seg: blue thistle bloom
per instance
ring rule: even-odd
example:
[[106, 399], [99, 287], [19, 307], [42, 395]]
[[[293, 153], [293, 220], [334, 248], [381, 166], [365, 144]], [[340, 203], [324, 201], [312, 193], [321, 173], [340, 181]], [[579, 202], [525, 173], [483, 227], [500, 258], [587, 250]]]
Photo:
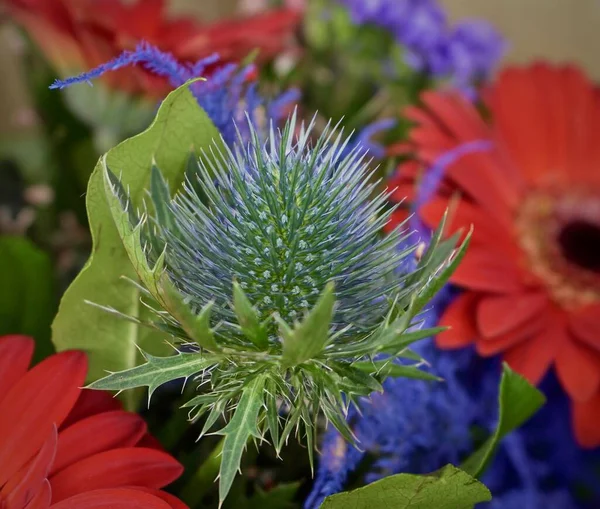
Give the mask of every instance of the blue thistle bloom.
[[[383, 238], [379, 232], [393, 211], [387, 207], [388, 193], [372, 197], [378, 182], [370, 182], [372, 174], [360, 147], [347, 151], [349, 141], [329, 127], [313, 145], [311, 139], [313, 124], [297, 129], [295, 114], [281, 132], [271, 128], [266, 143], [248, 121], [249, 143], [240, 132], [233, 148], [217, 143], [188, 173], [188, 180], [173, 198], [158, 166], [152, 167], [149, 192], [154, 216], [135, 215], [124, 187], [108, 166], [103, 168], [105, 191], [114, 222], [146, 292], [156, 303], [155, 321], [136, 321], [168, 333], [176, 342], [191, 347], [170, 358], [146, 357], [146, 364], [94, 381], [93, 388], [120, 390], [142, 385], [154, 386], [184, 377], [211, 388], [188, 401], [193, 421], [206, 415], [205, 434], [224, 413], [230, 421], [219, 433], [225, 435], [220, 476], [221, 501], [229, 491], [248, 438], [270, 435], [278, 452], [293, 432], [306, 439], [311, 460], [319, 414], [323, 414], [348, 442], [356, 438], [345, 419], [350, 407], [398, 374], [391, 362], [401, 358], [412, 378], [432, 378], [405, 348], [427, 335], [419, 315], [436, 289], [444, 285], [467, 245], [456, 248], [455, 239], [441, 241], [438, 235], [416, 266], [402, 263], [417, 248], [400, 228]], [[398, 275], [398, 266], [406, 266], [406, 271]]]
[[[292, 322], [314, 306], [327, 281], [335, 282], [338, 305], [334, 322], [368, 330], [378, 324], [389, 308], [388, 299], [399, 290], [402, 281], [392, 275], [406, 253], [398, 252], [399, 232], [383, 240], [379, 238], [379, 231], [389, 217], [390, 211], [378, 215], [384, 209], [386, 194], [369, 201], [377, 183], [370, 183], [364, 150], [357, 147], [349, 151], [341, 136], [334, 140], [326, 132], [313, 149], [309, 142], [312, 125], [299, 136], [297, 143], [292, 143], [289, 133], [277, 134], [272, 132], [268, 143], [263, 146], [255, 132], [251, 132], [252, 144], [245, 146], [242, 137], [235, 150], [218, 154], [217, 164], [200, 168], [200, 186], [188, 182], [171, 206], [175, 226], [167, 234], [167, 261], [173, 279], [195, 309], [212, 300], [222, 319], [232, 319], [232, 312], [225, 304], [231, 300], [231, 282], [235, 279], [258, 309], [263, 320], [275, 312]], [[208, 197], [210, 206], [205, 204], [205, 197], [197, 192], [199, 186]], [[294, 129], [294, 120], [287, 128]]]
[[[205, 110], [228, 144], [232, 144], [236, 137], [235, 123], [243, 125], [247, 114], [255, 124], [259, 125], [258, 112], [264, 101], [257, 92], [255, 84], [247, 84], [249, 74], [255, 70], [252, 65], [241, 67], [235, 64], [225, 64], [214, 72], [208, 80], [192, 84], [191, 88], [201, 107]], [[80, 83], [90, 83], [102, 75], [128, 66], [139, 65], [158, 76], [167, 78], [174, 88], [182, 85], [191, 79], [202, 76], [208, 67], [219, 63], [219, 56], [215, 54], [193, 63], [180, 62], [169, 53], [160, 50], [154, 46], [145, 42], [140, 42], [133, 51], [126, 50], [116, 58], [80, 75], [61, 80], [56, 80], [49, 88], [54, 89], [62, 89]], [[295, 89], [282, 94], [272, 105], [267, 105], [268, 120], [278, 121], [285, 116], [286, 107], [297, 100], [299, 94]], [[246, 129], [245, 136], [249, 134]]]
[[435, 0], [337, 0], [347, 8], [354, 23], [359, 25], [366, 24], [373, 24], [386, 29], [405, 50], [405, 56], [407, 63], [417, 70], [428, 74], [434, 78], [450, 79], [454, 85], [470, 93], [475, 82], [488, 77], [504, 53], [506, 43], [496, 30], [487, 23], [479, 20], [461, 23], [453, 28], [449, 26], [445, 12]]

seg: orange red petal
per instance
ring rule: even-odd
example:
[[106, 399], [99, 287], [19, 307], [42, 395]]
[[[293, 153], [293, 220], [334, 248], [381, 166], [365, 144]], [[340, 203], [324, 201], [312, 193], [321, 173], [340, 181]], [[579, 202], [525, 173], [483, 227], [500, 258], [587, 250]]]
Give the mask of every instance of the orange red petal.
[[34, 341], [30, 338], [24, 336], [14, 335], [9, 336], [4, 336], [0, 342], [0, 403], [11, 388], [27, 371], [33, 355], [34, 347]]
[[573, 406], [573, 413], [574, 429], [577, 440], [583, 447], [591, 448], [600, 446], [600, 427], [598, 424], [600, 421], [600, 391], [591, 398], [583, 402], [575, 402]]
[[[147, 431], [147, 427], [143, 419], [136, 414], [118, 410], [99, 414], [79, 421], [61, 432], [58, 443], [58, 449], [52, 470], [52, 474], [59, 472], [66, 467], [83, 459], [108, 450], [125, 447], [131, 447], [137, 444]], [[90, 437], [95, 437], [91, 441]]]
[[535, 293], [525, 293], [498, 295], [491, 295], [482, 297], [479, 302], [477, 308], [477, 323], [480, 334], [484, 337], [492, 337], [504, 334], [522, 325], [533, 318], [550, 304], [547, 295], [541, 292]]
[[10, 390], [3, 400], [0, 416], [0, 485], [2, 485], [31, 458], [40, 449], [54, 425], [59, 426], [72, 408], [79, 395], [80, 389], [84, 382], [87, 369], [87, 359], [82, 352], [68, 351], [51, 356], [26, 373]]
[[121, 488], [100, 489], [79, 494], [51, 505], [51, 509], [171, 509], [168, 503], [149, 493], [145, 493], [137, 490]]
[[182, 465], [167, 453], [153, 449], [137, 447], [115, 449], [96, 454], [68, 466], [50, 478], [54, 502], [58, 502], [78, 494], [106, 488], [126, 487], [131, 485], [157, 489], [163, 487], [172, 482], [180, 476], [183, 470]]
[[474, 319], [474, 312], [479, 297], [472, 293], [465, 293], [460, 295], [449, 304], [439, 321], [439, 325], [450, 327], [436, 336], [436, 343], [439, 347], [447, 349], [465, 347], [473, 342], [477, 334], [476, 325]]

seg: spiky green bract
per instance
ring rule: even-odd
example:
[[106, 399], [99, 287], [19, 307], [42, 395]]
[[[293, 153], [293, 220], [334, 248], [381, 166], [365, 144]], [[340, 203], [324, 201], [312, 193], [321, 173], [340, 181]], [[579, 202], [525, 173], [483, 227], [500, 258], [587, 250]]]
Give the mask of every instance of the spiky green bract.
[[312, 463], [318, 415], [322, 415], [350, 441], [355, 440], [345, 418], [349, 404], [380, 389], [386, 377], [432, 378], [418, 369], [421, 359], [408, 349], [412, 343], [433, 333], [418, 327], [418, 314], [450, 275], [463, 254], [466, 244], [455, 250], [456, 238], [442, 242], [442, 225], [413, 273], [397, 270], [415, 249], [400, 230], [382, 238], [378, 232], [388, 217], [385, 194], [372, 198], [374, 187], [361, 153], [347, 150], [344, 139], [327, 133], [313, 145], [309, 144], [311, 129], [297, 128], [293, 117], [281, 133], [272, 132], [264, 146], [253, 132], [252, 142], [222, 153], [218, 149], [188, 173], [188, 183], [172, 198], [158, 168], [153, 168], [149, 192], [152, 201], [145, 214], [134, 214], [114, 172], [104, 167], [106, 197], [116, 226], [147, 295], [146, 304], [156, 310], [156, 321], [145, 323], [169, 334], [177, 342], [186, 343], [186, 352], [167, 359], [146, 357], [147, 363], [134, 369], [113, 374], [91, 385], [97, 389], [121, 390], [135, 386], [154, 388], [172, 378], [186, 378], [198, 384], [199, 393], [186, 404], [192, 420], [204, 419], [203, 435], [222, 425], [215, 433], [224, 435], [220, 480], [220, 500], [227, 496], [248, 440], [269, 438], [278, 452], [293, 433], [306, 441]]

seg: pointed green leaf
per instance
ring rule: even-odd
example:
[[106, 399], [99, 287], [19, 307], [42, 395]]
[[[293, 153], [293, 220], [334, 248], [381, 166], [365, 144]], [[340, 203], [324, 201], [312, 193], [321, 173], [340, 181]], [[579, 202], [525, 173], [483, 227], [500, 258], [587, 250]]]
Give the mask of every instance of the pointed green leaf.
[[321, 506], [321, 509], [373, 509], [377, 508], [402, 509], [472, 509], [475, 504], [488, 501], [492, 498], [489, 491], [484, 485], [461, 470], [448, 464], [438, 472], [428, 475], [401, 474], [390, 476], [361, 488], [348, 492], [338, 494], [327, 497]]
[[545, 396], [520, 375], [516, 373], [505, 363], [503, 367], [503, 372], [500, 384], [499, 399], [499, 419], [497, 427], [493, 435], [472, 455], [465, 461], [461, 467], [472, 476], [479, 477], [484, 471], [491, 460], [500, 441], [513, 430], [519, 427], [531, 417], [545, 402]]
[[441, 381], [442, 379], [430, 373], [423, 371], [415, 366], [400, 365], [395, 363], [390, 360], [385, 361], [373, 361], [356, 362], [352, 364], [353, 367], [377, 377], [383, 380], [389, 377], [396, 378], [402, 377], [407, 378], [434, 381]]
[[150, 187], [150, 194], [158, 223], [167, 229], [173, 231], [174, 223], [171, 211], [169, 207], [171, 196], [168, 184], [164, 178], [160, 170], [156, 165], [155, 161], [153, 161], [151, 172]]
[[215, 340], [214, 333], [210, 326], [210, 320], [213, 303], [210, 302], [201, 309], [199, 314], [195, 314], [184, 300], [183, 296], [179, 293], [171, 282], [166, 273], [164, 273], [161, 278], [159, 283], [161, 303], [171, 316], [176, 319], [187, 334], [192, 339], [201, 347], [211, 352], [215, 352], [219, 351], [219, 347]]
[[279, 409], [277, 399], [277, 385], [270, 379], [268, 379], [265, 386], [265, 398], [267, 414], [267, 422], [271, 438], [271, 443], [275, 445], [279, 444]]
[[[336, 363], [331, 366], [339, 375], [345, 377], [353, 384], [355, 384], [359, 387], [367, 389], [370, 392], [383, 392], [383, 388], [379, 382], [371, 375], [377, 371], [373, 366], [373, 363], [355, 363], [351, 365], [345, 365], [342, 363]], [[368, 369], [360, 369], [366, 367], [361, 364], [368, 364], [373, 368], [369, 371]]]
[[251, 340], [254, 345], [261, 350], [266, 350], [268, 347], [268, 336], [266, 328], [261, 324], [258, 313], [246, 296], [241, 287], [237, 282], [233, 283], [233, 302], [234, 310], [238, 319], [239, 324], [246, 337]]
[[159, 386], [170, 381], [182, 378], [186, 379], [208, 368], [216, 363], [214, 358], [198, 353], [181, 353], [168, 357], [155, 357], [145, 353], [144, 356], [148, 362], [131, 369], [113, 373], [88, 385], [89, 389], [121, 391], [144, 386], [148, 387], [148, 401]]
[[329, 330], [334, 310], [335, 303], [334, 284], [328, 283], [316, 304], [299, 325], [295, 326], [291, 334], [287, 333], [283, 330], [283, 350], [282, 359], [284, 364], [288, 366], [294, 366], [302, 363], [315, 357], [323, 350], [327, 343], [329, 336]]
[[53, 341], [58, 350], [81, 349], [88, 353], [90, 365], [88, 380], [92, 381], [102, 377], [106, 370], [119, 371], [134, 367], [141, 359], [137, 346], [155, 355], [167, 355], [171, 350], [164, 340], [164, 333], [148, 330], [138, 324], [127, 322], [85, 303], [88, 301], [113, 307], [123, 314], [141, 318], [148, 312], [140, 302], [141, 291], [124, 278], [138, 280], [122, 242], [107, 202], [104, 183], [104, 167], [110, 167], [120, 179], [130, 198], [132, 210], [142, 209], [143, 201], [150, 186], [152, 164], [154, 159], [174, 191], [181, 184], [191, 149], [199, 156], [202, 150], [208, 148], [212, 140], [220, 140], [219, 133], [186, 86], [173, 91], [162, 103], [155, 120], [147, 131], [124, 142], [108, 152], [101, 160], [90, 178], [86, 199], [93, 244], [92, 254], [85, 267], [63, 296], [59, 311], [53, 323]]
[[464, 241], [455, 251], [451, 259], [441, 266], [440, 272], [432, 277], [432, 279], [419, 294], [417, 298], [414, 302], [414, 309], [418, 312], [423, 308], [448, 281], [462, 260], [465, 254], [471, 238], [472, 229], [467, 235]]
[[264, 400], [263, 390], [267, 375], [258, 375], [243, 388], [239, 402], [229, 423], [216, 434], [225, 435], [219, 477], [219, 496], [221, 505], [228, 494], [236, 474], [240, 467], [242, 454], [246, 447], [248, 441], [250, 437], [260, 438], [258, 427], [259, 414]]

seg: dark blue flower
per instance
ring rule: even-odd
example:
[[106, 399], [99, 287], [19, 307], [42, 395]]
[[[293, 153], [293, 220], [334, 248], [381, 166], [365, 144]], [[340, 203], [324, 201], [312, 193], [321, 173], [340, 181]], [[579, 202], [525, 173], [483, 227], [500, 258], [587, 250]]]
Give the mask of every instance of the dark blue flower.
[[474, 84], [479, 80], [487, 78], [501, 58], [505, 49], [505, 42], [496, 30], [488, 23], [478, 20], [463, 22], [452, 28], [449, 24], [445, 12], [435, 0], [337, 0], [348, 9], [354, 24], [373, 24], [386, 29], [405, 50], [405, 58], [407, 63], [418, 71], [424, 72], [437, 79], [448, 79], [456, 86], [470, 93]]

